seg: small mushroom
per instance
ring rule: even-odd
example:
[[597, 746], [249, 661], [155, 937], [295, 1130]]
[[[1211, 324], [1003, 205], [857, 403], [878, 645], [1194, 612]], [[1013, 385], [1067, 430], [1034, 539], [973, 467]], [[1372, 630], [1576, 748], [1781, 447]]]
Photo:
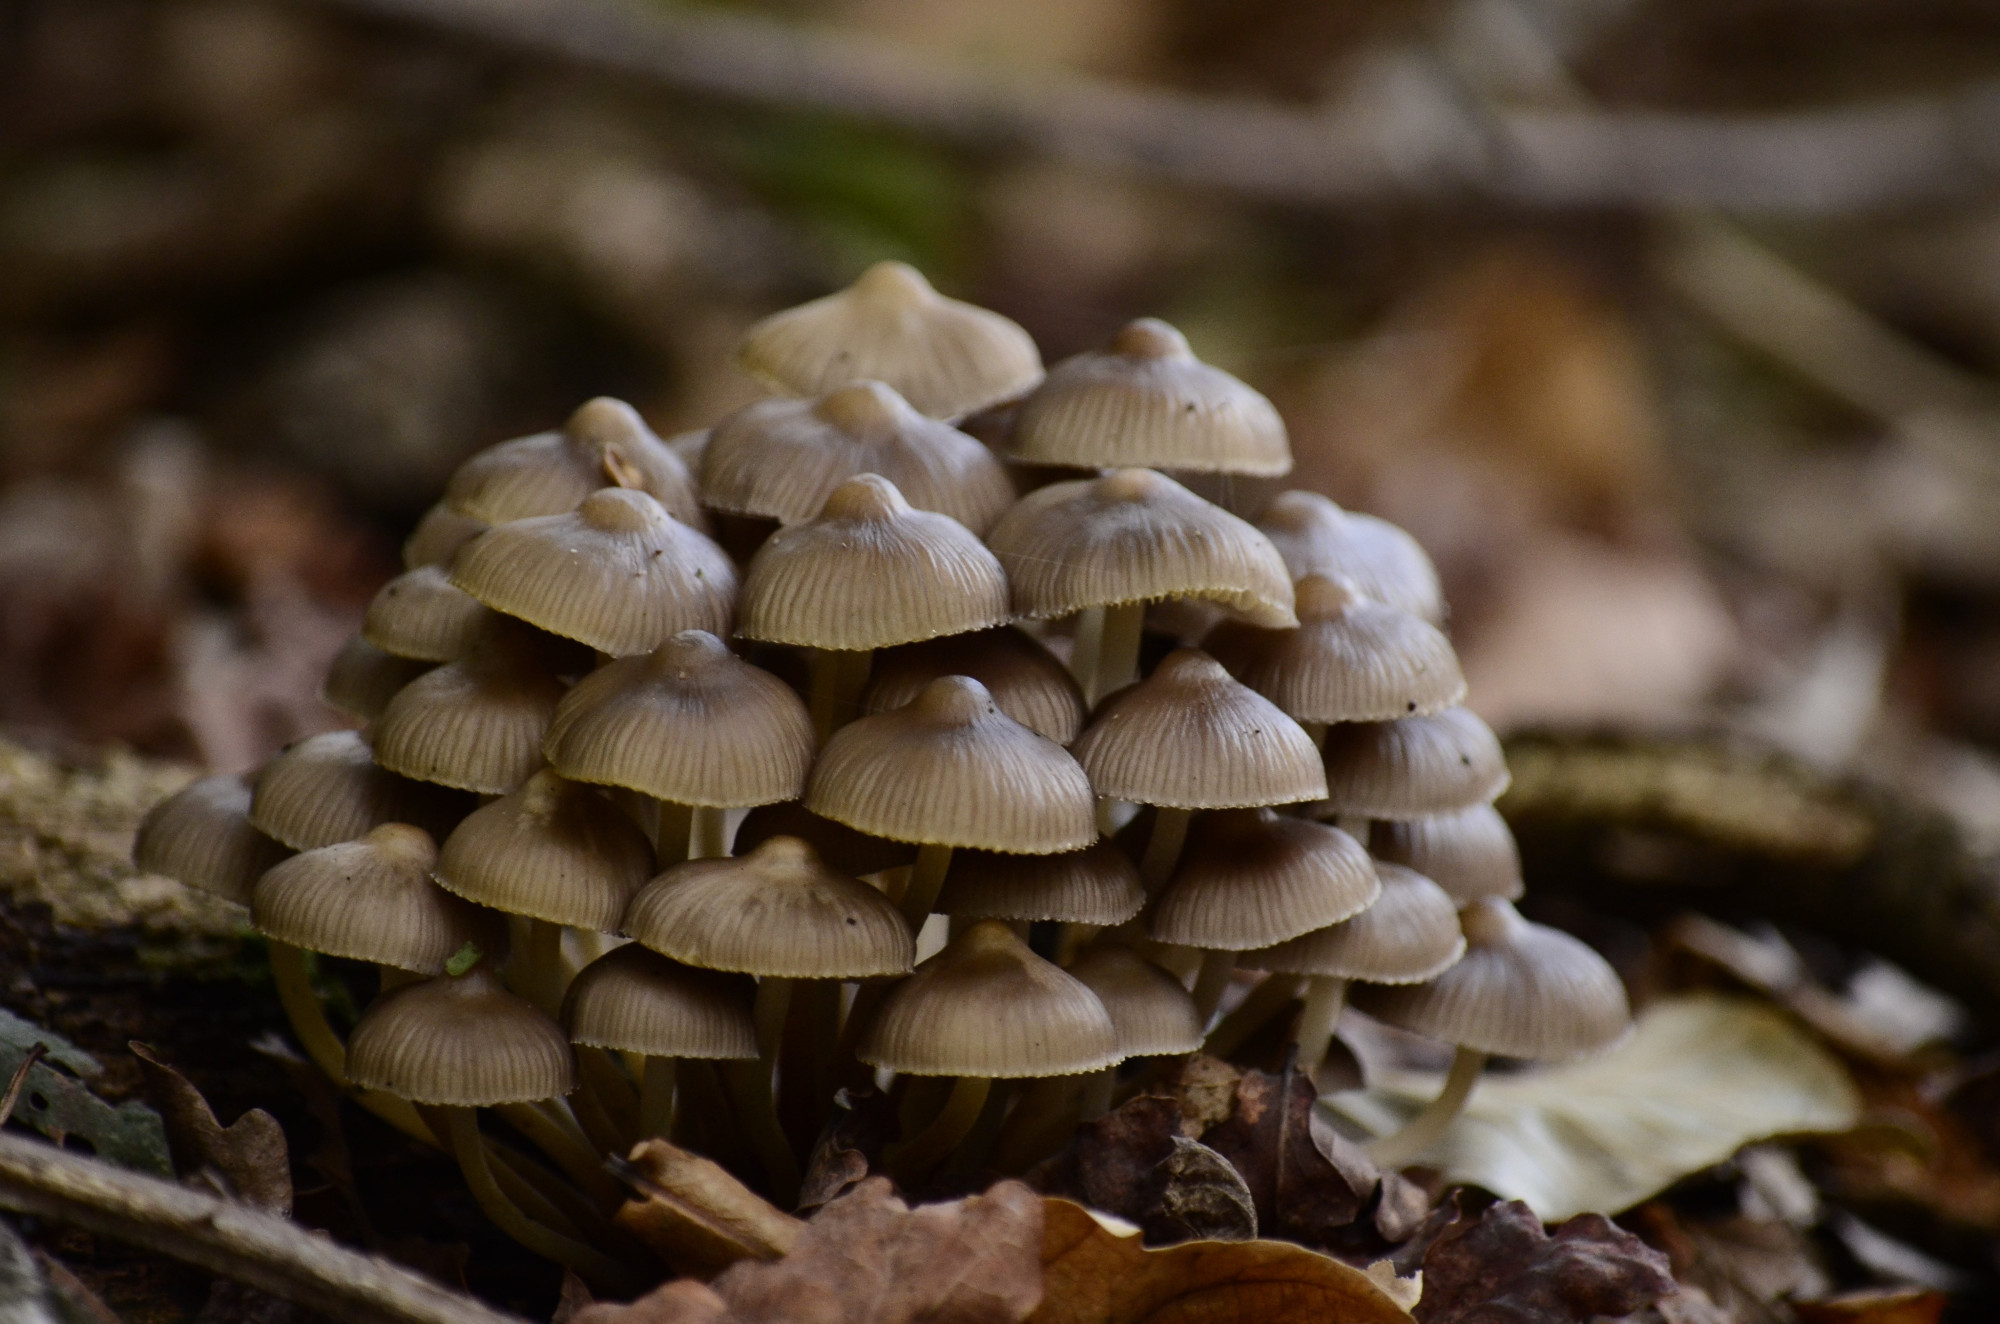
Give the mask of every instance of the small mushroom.
[[360, 634], [363, 639], [390, 655], [435, 663], [449, 662], [463, 654], [492, 619], [493, 612], [451, 581], [448, 568], [441, 564], [426, 564], [388, 581], [374, 596], [366, 612]]
[[323, 702], [347, 716], [364, 723], [374, 719], [401, 688], [430, 669], [432, 662], [396, 656], [378, 648], [356, 634], [345, 643], [331, 662], [320, 692]]
[[418, 678], [397, 694], [372, 728], [375, 758], [383, 766], [412, 779], [499, 796], [516, 788], [543, 764], [542, 740], [564, 691], [544, 635], [505, 617], [495, 619], [461, 657]]
[[1379, 859], [1404, 864], [1437, 882], [1461, 908], [1491, 896], [1514, 902], [1524, 893], [1520, 852], [1507, 822], [1492, 805], [1483, 803], [1455, 811], [1414, 819], [1377, 821], [1371, 826], [1370, 849]]
[[426, 565], [448, 565], [460, 547], [490, 527], [487, 522], [453, 510], [442, 501], [430, 507], [420, 519], [401, 549], [404, 570], [414, 570]]
[[1024, 855], [972, 850], [955, 851], [951, 869], [935, 903], [937, 912], [959, 919], [997, 919], [1021, 926], [1043, 920], [1113, 927], [1137, 916], [1147, 899], [1137, 871], [1127, 855], [1109, 840], [1102, 840], [1082, 850], [1048, 855]]
[[248, 820], [253, 795], [248, 781], [237, 776], [214, 776], [193, 782], [151, 808], [139, 826], [133, 849], [133, 862], [141, 871], [174, 879], [188, 886], [247, 906], [257, 878], [292, 852], [259, 830]]
[[1351, 580], [1365, 596], [1437, 624], [1444, 619], [1445, 605], [1438, 575], [1427, 554], [1411, 535], [1388, 521], [1364, 513], [1346, 511], [1321, 494], [1303, 491], [1286, 491], [1275, 498], [1257, 524], [1281, 554], [1292, 578], [1315, 574]]
[[351, 730], [309, 736], [285, 748], [257, 773], [248, 816], [251, 825], [294, 850], [307, 850], [357, 839], [376, 826], [391, 822], [410, 823], [438, 838], [446, 836], [475, 805], [470, 795], [404, 777], [378, 764], [365, 735]]
[[455, 513], [492, 525], [572, 511], [594, 491], [613, 486], [637, 489], [653, 497], [678, 520], [697, 529], [707, 528], [690, 473], [682, 458], [655, 435], [628, 403], [600, 396], [581, 405], [559, 429], [502, 442], [481, 451], [462, 463], [449, 481], [443, 504]]
[[1088, 716], [1081, 690], [1068, 670], [1040, 642], [1014, 626], [999, 627], [906, 644], [876, 654], [869, 686], [861, 701], [865, 713], [887, 712], [905, 705], [929, 682], [945, 675], [966, 675], [984, 684], [1003, 713], [1061, 745], [1073, 742]]
[[1468, 708], [1452, 707], [1434, 713], [1385, 722], [1345, 723], [1328, 729], [1324, 747], [1328, 808], [1360, 837], [1356, 820], [1418, 818], [1491, 802], [1505, 790], [1510, 780], [1502, 748], [1490, 728]]

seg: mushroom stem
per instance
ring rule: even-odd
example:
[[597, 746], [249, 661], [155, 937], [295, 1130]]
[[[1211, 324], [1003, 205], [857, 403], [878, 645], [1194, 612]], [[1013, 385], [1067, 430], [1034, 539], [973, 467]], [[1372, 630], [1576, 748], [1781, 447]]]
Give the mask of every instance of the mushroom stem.
[[644, 1063], [639, 1106], [639, 1134], [641, 1138], [667, 1137], [672, 1127], [676, 1089], [675, 1085], [676, 1071], [675, 1058], [648, 1054]]
[[1158, 894], [1178, 863], [1192, 814], [1188, 809], [1161, 807], [1156, 809], [1155, 819], [1140, 866], [1142, 881], [1149, 896]]
[[873, 650], [816, 649], [811, 656], [809, 706], [818, 740], [823, 743], [832, 732], [854, 718], [858, 714], [860, 696], [866, 685], [872, 665]]
[[530, 918], [527, 925], [527, 939], [519, 958], [521, 966], [516, 991], [542, 1010], [552, 1015], [559, 1015], [563, 992], [567, 983], [567, 971], [562, 950], [563, 926], [546, 920]]
[[1296, 1040], [1299, 1046], [1297, 1069], [1310, 1079], [1316, 1076], [1327, 1055], [1334, 1029], [1345, 1004], [1348, 984], [1346, 979], [1316, 975], [1309, 980], [1305, 1005], [1296, 1028]]
[[1460, 1046], [1456, 1050], [1443, 1090], [1400, 1130], [1366, 1146], [1369, 1156], [1383, 1169], [1396, 1169], [1416, 1160], [1438, 1140], [1462, 1111], [1481, 1076], [1487, 1057], [1484, 1052]]
[[587, 1141], [598, 1155], [622, 1154], [631, 1144], [587, 1084], [575, 1093], [572, 1109]]
[[1237, 958], [1235, 951], [1208, 950], [1202, 953], [1201, 963], [1192, 992], [1192, 996], [1200, 1024], [1206, 1028], [1232, 978]]
[[724, 857], [729, 854], [727, 843], [727, 809], [707, 806], [697, 806], [692, 809], [687, 858], [691, 860]]
[[1137, 678], [1138, 662], [1146, 605], [1142, 602], [1117, 603], [1104, 609], [1104, 622], [1097, 666], [1091, 687], [1086, 689], [1086, 701], [1093, 707], [1105, 696], [1129, 684]]
[[1210, 1030], [1205, 1039], [1202, 1051], [1216, 1057], [1227, 1057], [1258, 1031], [1297, 996], [1301, 979], [1292, 975], [1272, 974], [1259, 983], [1239, 1004]]
[[1117, 1068], [1106, 1067], [1086, 1077], [1081, 1090], [1078, 1120], [1088, 1122], [1102, 1116], [1110, 1110], [1116, 1080]]
[[759, 1052], [768, 1067], [773, 1065], [782, 1041], [784, 1023], [793, 992], [793, 980], [779, 977], [764, 977], [758, 981], [754, 1006], [754, 1016]]
[[940, 891], [952, 858], [953, 848], [945, 845], [925, 844], [920, 847], [900, 904], [903, 914], [913, 933], [921, 932]]
[[1090, 704], [1100, 663], [1105, 629], [1106, 607], [1092, 606], [1080, 610], [1074, 619], [1070, 660], [1070, 669]]
[[[638, 1123], [638, 1098], [631, 1082], [605, 1049], [578, 1043], [575, 1051], [585, 1088], [595, 1099], [611, 1122], [622, 1135], [635, 1135]], [[619, 1149], [629, 1148], [629, 1141]]]
[[1018, 1174], [1058, 1149], [1076, 1125], [1081, 1097], [1078, 1076], [1042, 1077], [1024, 1083], [998, 1136], [989, 1166], [999, 1173]]
[[808, 1153], [823, 1123], [826, 1105], [836, 1091], [834, 1051], [839, 1038], [842, 984], [833, 980], [807, 980], [794, 986], [779, 1053], [780, 1114], [790, 1136]]
[[905, 1189], [913, 1189], [931, 1173], [971, 1130], [984, 1106], [993, 1082], [983, 1077], [961, 1077], [956, 1082], [941, 1111], [922, 1131], [888, 1157], [892, 1171]]
[[346, 1079], [346, 1046], [327, 1021], [324, 1010], [312, 986], [302, 949], [272, 940], [268, 945], [269, 959], [279, 1000], [302, 1047], [321, 1072], [369, 1112], [418, 1141], [442, 1149], [443, 1145], [408, 1102], [376, 1091], [356, 1089]]
[[567, 1113], [556, 1114], [533, 1103], [498, 1104], [493, 1110], [551, 1159], [571, 1181], [602, 1207], [614, 1208], [623, 1200], [623, 1193], [617, 1182], [602, 1168], [602, 1160]]
[[660, 800], [655, 838], [657, 862], [664, 869], [688, 859], [687, 851], [691, 843], [693, 810], [691, 806]]
[[770, 1063], [765, 1059], [723, 1063], [747, 1138], [765, 1169], [771, 1185], [771, 1192], [779, 1206], [789, 1208], [796, 1202], [800, 1178], [798, 1163], [777, 1116]]
[[1328, 724], [1324, 722], [1312, 721], [1301, 721], [1300, 725], [1316, 748], [1323, 749], [1327, 732]]
[[1352, 837], [1365, 847], [1369, 841], [1371, 820], [1364, 815], [1349, 813], [1342, 813], [1336, 816], [1335, 826]]
[[599, 1287], [622, 1296], [633, 1296], [647, 1286], [636, 1274], [598, 1250], [528, 1218], [504, 1193], [493, 1175], [471, 1108], [451, 1107], [437, 1110], [444, 1115], [453, 1152], [478, 1205], [498, 1227], [521, 1245], [576, 1272]]

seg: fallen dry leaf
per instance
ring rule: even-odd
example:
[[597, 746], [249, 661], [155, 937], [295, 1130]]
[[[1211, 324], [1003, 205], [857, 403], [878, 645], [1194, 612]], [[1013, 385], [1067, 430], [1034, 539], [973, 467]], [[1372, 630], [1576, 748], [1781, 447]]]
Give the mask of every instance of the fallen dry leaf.
[[200, 1091], [179, 1072], [164, 1062], [148, 1046], [135, 1042], [128, 1046], [140, 1065], [147, 1097], [164, 1119], [170, 1152], [176, 1169], [184, 1178], [201, 1175], [225, 1195], [286, 1215], [292, 1211], [293, 1194], [288, 1148], [282, 1127], [272, 1115], [260, 1109], [249, 1110], [228, 1126], [222, 1126]]
[[1158, 1219], [1172, 1235], [1157, 1239], [1165, 1241], [1206, 1240], [1238, 1241], [1257, 1238], [1258, 1222], [1253, 1196], [1239, 1171], [1216, 1150], [1180, 1135], [1172, 1136], [1173, 1152], [1156, 1167], [1162, 1178]]
[[1636, 1311], [1677, 1290], [1666, 1256], [1597, 1214], [1574, 1217], [1548, 1236], [1539, 1218], [1521, 1201], [1492, 1205], [1475, 1218], [1460, 1218], [1444, 1229], [1423, 1254], [1424, 1291], [1415, 1313], [1421, 1324], [1580, 1324], [1600, 1316], [1622, 1316]]
[[1144, 1248], [1136, 1229], [1117, 1226], [1068, 1200], [1045, 1199], [1043, 1303], [1030, 1318], [1033, 1324], [1226, 1324], [1252, 1320], [1262, 1324], [1410, 1324], [1412, 1317], [1398, 1298], [1408, 1299], [1414, 1283], [1399, 1283], [1384, 1272], [1370, 1273], [1291, 1243], [1268, 1241], [1197, 1241], [1155, 1251]]
[[1311, 1079], [1289, 1068], [1281, 1074], [1247, 1071], [1237, 1080], [1233, 1113], [1201, 1134], [1202, 1142], [1222, 1155], [1244, 1176], [1263, 1231], [1312, 1245], [1325, 1245], [1338, 1230], [1353, 1224], [1368, 1206], [1379, 1184], [1380, 1172], [1357, 1146], [1328, 1131], [1324, 1144], [1313, 1135], [1312, 1116], [1318, 1093]]
[[615, 1220], [678, 1270], [706, 1278], [743, 1259], [774, 1260], [791, 1251], [807, 1226], [764, 1200], [717, 1163], [656, 1138], [635, 1146], [619, 1175], [638, 1195], [620, 1208]]
[[1949, 1302], [1944, 1293], [1920, 1288], [1882, 1288], [1857, 1291], [1811, 1301], [1796, 1301], [1792, 1304], [1799, 1324], [1937, 1324]]

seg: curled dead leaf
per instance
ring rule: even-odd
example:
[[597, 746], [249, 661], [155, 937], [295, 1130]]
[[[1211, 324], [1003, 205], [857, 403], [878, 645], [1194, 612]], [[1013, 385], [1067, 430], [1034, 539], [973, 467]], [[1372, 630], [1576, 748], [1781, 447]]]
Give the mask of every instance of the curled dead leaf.
[[199, 1090], [174, 1068], [162, 1061], [149, 1046], [135, 1042], [128, 1045], [140, 1065], [148, 1099], [162, 1116], [175, 1169], [185, 1178], [200, 1175], [223, 1194], [284, 1215], [292, 1213], [293, 1189], [286, 1136], [275, 1117], [261, 1109], [252, 1109], [224, 1128]]
[[1624, 1316], [1640, 1309], [1677, 1290], [1666, 1256], [1598, 1214], [1581, 1215], [1561, 1225], [1551, 1237], [1526, 1203], [1514, 1201], [1492, 1205], [1475, 1218], [1457, 1218], [1432, 1241], [1422, 1260], [1426, 1292], [1415, 1313], [1422, 1324], [1583, 1324], [1600, 1316]]
[[1412, 1324], [1406, 1305], [1416, 1284], [1359, 1269], [1294, 1244], [1270, 1241], [1195, 1241], [1160, 1250], [1144, 1249], [1136, 1228], [1114, 1223], [1064, 1199], [1045, 1199], [1043, 1300], [1031, 1324], [1221, 1324], [1225, 1321], [1255, 1320], [1260, 1324]]
[[678, 1270], [701, 1277], [712, 1276], [740, 1260], [775, 1260], [793, 1248], [806, 1225], [776, 1208], [714, 1162], [656, 1138], [637, 1145], [618, 1173], [636, 1194], [618, 1210], [615, 1220]]

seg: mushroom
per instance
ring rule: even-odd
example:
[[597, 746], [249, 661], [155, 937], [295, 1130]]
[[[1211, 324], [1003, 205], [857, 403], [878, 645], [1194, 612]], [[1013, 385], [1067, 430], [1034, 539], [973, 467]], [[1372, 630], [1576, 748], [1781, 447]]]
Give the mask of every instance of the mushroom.
[[782, 681], [738, 658], [714, 634], [692, 629], [673, 636], [647, 656], [615, 660], [583, 678], [561, 699], [542, 745], [552, 767], [571, 780], [630, 788], [663, 802], [657, 839], [663, 861], [725, 854], [725, 809], [790, 801], [802, 792], [815, 747], [807, 707]]
[[570, 512], [594, 491], [610, 486], [638, 489], [650, 495], [678, 520], [699, 530], [707, 527], [688, 468], [681, 458], [652, 432], [628, 403], [600, 396], [581, 405], [558, 431], [540, 433], [496, 444], [470, 457], [454, 472], [447, 486], [444, 503], [452, 512], [491, 524]]
[[987, 539], [1007, 573], [1017, 615], [1040, 619], [1079, 615], [1072, 665], [1091, 704], [1133, 678], [1146, 603], [1179, 596], [1211, 600], [1248, 619], [1273, 628], [1297, 625], [1292, 609], [1292, 579], [1271, 543], [1253, 527], [1151, 469], [1120, 469], [1098, 478], [1051, 484], [1022, 498], [991, 530]]
[[1399, 1167], [1417, 1158], [1435, 1142], [1464, 1107], [1489, 1055], [1545, 1061], [1571, 1058], [1606, 1048], [1627, 1033], [1632, 1022], [1625, 990], [1615, 971], [1592, 948], [1564, 932], [1522, 919], [1509, 901], [1489, 897], [1466, 908], [1460, 918], [1467, 944], [1465, 957], [1429, 983], [1356, 990], [1356, 1008], [1392, 1025], [1454, 1045], [1456, 1053], [1442, 1092], [1400, 1131], [1370, 1145], [1370, 1153], [1383, 1167]]
[[1293, 579], [1314, 573], [1351, 580], [1365, 596], [1439, 624], [1444, 618], [1445, 606], [1438, 576], [1427, 554], [1411, 535], [1388, 521], [1363, 513], [1346, 511], [1321, 494], [1303, 491], [1287, 491], [1276, 496], [1257, 524], [1281, 554]]
[[1081, 850], [1049, 855], [1024, 855], [972, 850], [955, 851], [951, 869], [934, 904], [937, 912], [959, 919], [993, 919], [1011, 922], [1019, 932], [1032, 922], [1048, 921], [1105, 926], [1120, 925], [1137, 915], [1147, 899], [1136, 868], [1122, 850], [1106, 839]]
[[424, 660], [398, 657], [374, 646], [356, 634], [349, 638], [331, 662], [320, 692], [321, 701], [347, 716], [364, 723], [377, 717], [398, 690], [430, 669], [432, 664]]
[[745, 575], [738, 633], [749, 639], [813, 649], [811, 696], [816, 730], [822, 740], [841, 722], [853, 716], [875, 649], [990, 627], [1005, 622], [1009, 615], [1007, 583], [997, 559], [969, 530], [947, 516], [913, 509], [891, 482], [875, 474], [862, 474], [839, 485], [828, 497], [817, 518], [778, 530], [758, 549]]
[[455, 511], [441, 501], [427, 509], [403, 545], [402, 562], [406, 571], [433, 564], [448, 565], [460, 547], [490, 527], [487, 522]]
[[892, 385], [920, 411], [935, 418], [956, 418], [1021, 394], [1043, 377], [1039, 351], [1024, 329], [997, 313], [938, 294], [915, 267], [888, 260], [874, 264], [845, 290], [763, 318], [747, 331], [738, 349], [738, 363], [772, 389], [794, 396], [817, 395], [860, 379], [879, 379]]
[[1284, 423], [1269, 400], [1235, 377], [1194, 357], [1183, 334], [1162, 320], [1145, 318], [1126, 324], [1104, 350], [1085, 352], [1059, 363], [1020, 404], [1011, 431], [1010, 458], [1020, 462], [1088, 468], [1144, 467], [1169, 470], [1276, 477], [1289, 472], [1292, 462]]
[[248, 781], [238, 776], [214, 776], [195, 781], [152, 807], [139, 825], [132, 860], [140, 871], [170, 878], [201, 891], [247, 906], [257, 878], [292, 852], [257, 829], [248, 818], [253, 795]]
[[1516, 902], [1524, 892], [1521, 862], [1515, 839], [1503, 816], [1490, 804], [1479, 803], [1460, 810], [1414, 819], [1377, 821], [1371, 826], [1370, 849], [1379, 859], [1404, 864], [1439, 883], [1461, 908], [1489, 896]]
[[497, 616], [461, 657], [418, 678], [396, 695], [372, 728], [375, 757], [382, 766], [411, 778], [490, 795], [505, 794], [520, 785], [543, 764], [542, 740], [564, 691], [544, 635], [510, 619]]
[[1014, 502], [1014, 488], [1002, 465], [984, 445], [946, 424], [920, 414], [892, 389], [878, 381], [859, 381], [810, 400], [764, 400], [746, 407], [716, 425], [702, 456], [701, 484], [704, 500], [714, 509], [792, 524], [816, 516], [836, 487], [852, 477], [872, 472], [890, 480], [914, 507], [950, 516], [980, 535]]
[[860, 879], [912, 864], [918, 849], [914, 844], [869, 835], [813, 813], [794, 800], [752, 808], [740, 824], [735, 839], [736, 852], [743, 853], [776, 836], [794, 836], [806, 841], [830, 868]]
[[929, 682], [943, 675], [966, 675], [983, 683], [1002, 712], [1057, 743], [1066, 745], [1075, 739], [1088, 715], [1080, 688], [1068, 670], [1036, 639], [1014, 626], [999, 627], [906, 644], [877, 653], [861, 708], [867, 713], [887, 712], [905, 705]]
[[1493, 801], [1506, 789], [1510, 779], [1501, 745], [1489, 727], [1467, 708], [1455, 707], [1392, 721], [1343, 723], [1328, 729], [1323, 747], [1328, 790], [1326, 804], [1312, 811], [1317, 816], [1338, 815], [1341, 825], [1360, 838], [1367, 835], [1366, 820], [1424, 817]]
[[293, 850], [307, 850], [357, 839], [380, 823], [410, 823], [441, 839], [474, 807], [472, 798], [458, 791], [406, 778], [379, 765], [365, 736], [352, 730], [313, 735], [286, 747], [257, 773], [248, 814], [250, 824]]
[[492, 618], [492, 611], [452, 582], [445, 564], [425, 564], [392, 579], [376, 592], [366, 611], [360, 633], [364, 640], [391, 655], [436, 663], [450, 662], [463, 654]]
[[649, 652], [678, 631], [697, 628], [726, 634], [737, 589], [736, 569], [724, 551], [698, 529], [676, 520], [662, 505], [644, 492], [613, 488], [590, 493], [574, 510], [501, 524], [463, 546], [452, 563], [451, 582], [486, 606], [615, 657]]

